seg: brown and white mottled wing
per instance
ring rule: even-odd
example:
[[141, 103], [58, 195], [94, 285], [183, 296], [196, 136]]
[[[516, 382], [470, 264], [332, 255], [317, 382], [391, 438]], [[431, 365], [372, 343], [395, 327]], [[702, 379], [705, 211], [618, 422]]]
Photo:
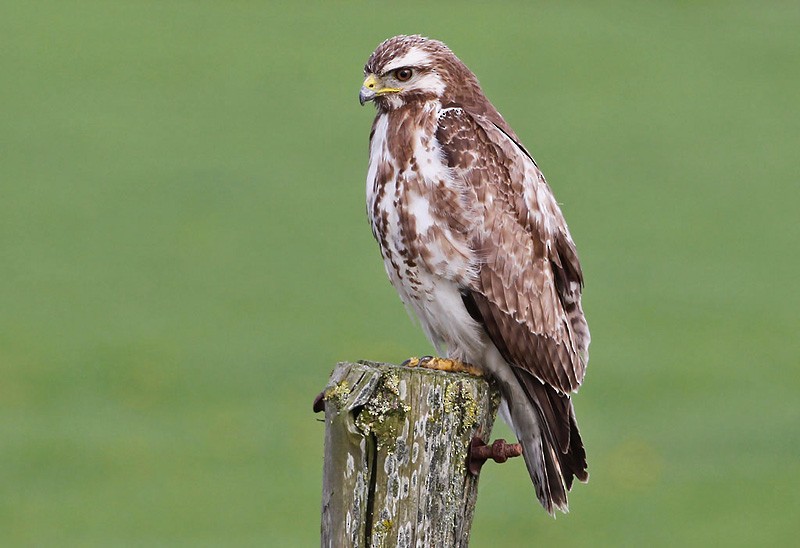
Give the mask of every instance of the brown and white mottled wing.
[[480, 209], [479, 222], [470, 236], [474, 247], [481, 257], [480, 269], [471, 291], [491, 339], [511, 364], [528, 371], [541, 381], [564, 393], [575, 391], [583, 380], [590, 334], [580, 304], [582, 275], [575, 248], [562, 214], [543, 176], [525, 150], [492, 122], [480, 116], [474, 116], [460, 108], [450, 108], [441, 115], [437, 136], [455, 176], [463, 179], [476, 207]]
[[464, 180], [466, 201], [478, 219], [468, 237], [479, 258], [478, 271], [470, 286], [462, 289], [463, 300], [469, 312], [482, 326], [503, 358], [512, 369], [522, 396], [513, 402], [514, 388], [509, 387], [506, 394], [513, 427], [525, 449], [524, 456], [539, 499], [550, 513], [554, 507], [567, 510], [567, 492], [575, 479], [587, 481], [586, 458], [569, 393], [577, 389], [584, 377], [590, 334], [580, 304], [582, 276], [575, 248], [562, 215], [543, 177], [528, 153], [506, 132], [485, 117], [471, 114], [460, 108], [444, 110], [440, 118], [437, 136], [454, 177]]

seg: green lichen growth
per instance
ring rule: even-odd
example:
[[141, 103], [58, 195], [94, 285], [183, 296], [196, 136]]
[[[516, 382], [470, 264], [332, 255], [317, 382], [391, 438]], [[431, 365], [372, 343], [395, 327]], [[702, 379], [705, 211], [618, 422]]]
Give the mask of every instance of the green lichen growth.
[[459, 424], [459, 429], [462, 433], [477, 424], [479, 416], [479, 407], [477, 402], [465, 381], [461, 380], [448, 384], [445, 390], [444, 399], [444, 411], [448, 414], [460, 417]]
[[327, 402], [332, 402], [339, 410], [343, 407], [350, 393], [351, 389], [349, 383], [345, 380], [344, 380], [325, 390], [324, 399]]
[[371, 398], [356, 417], [355, 425], [366, 435], [371, 433], [376, 436], [378, 443], [378, 448], [392, 448], [395, 440], [402, 427], [406, 415], [411, 408], [400, 400], [399, 375], [392, 373], [386, 373], [381, 377]]

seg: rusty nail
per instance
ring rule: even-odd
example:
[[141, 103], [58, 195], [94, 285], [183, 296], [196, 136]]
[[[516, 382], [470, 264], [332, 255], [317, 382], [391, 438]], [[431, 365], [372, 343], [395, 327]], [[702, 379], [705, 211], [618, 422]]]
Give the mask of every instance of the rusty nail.
[[477, 477], [483, 464], [490, 458], [498, 463], [502, 463], [510, 458], [522, 455], [522, 446], [519, 444], [509, 444], [503, 439], [497, 439], [491, 445], [487, 445], [481, 438], [476, 436], [472, 440], [470, 444], [468, 456], [468, 467], [471, 473]]
[[312, 408], [314, 413], [323, 412], [325, 409], [324, 392], [325, 391], [321, 392], [315, 397]]

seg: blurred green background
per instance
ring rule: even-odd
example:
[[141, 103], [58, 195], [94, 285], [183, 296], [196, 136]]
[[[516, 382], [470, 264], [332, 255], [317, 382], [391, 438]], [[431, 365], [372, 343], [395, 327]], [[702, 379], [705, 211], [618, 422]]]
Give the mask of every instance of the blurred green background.
[[573, 489], [570, 514], [553, 521], [538, 507], [521, 461], [484, 468], [472, 545], [773, 545], [794, 544], [800, 531], [799, 177], [800, 119], [800, 5], [794, 2], [621, 2], [509, 4], [348, 2], [140, 1], [0, 2], [0, 485], [0, 546], [54, 546], [312, 546], [318, 543], [323, 427], [309, 407], [337, 361], [362, 358], [397, 362], [432, 350], [389, 286], [363, 211], [368, 137], [373, 110], [357, 105], [364, 61], [380, 40], [398, 33], [422, 33], [446, 41], [480, 78], [487, 94], [533, 152], [562, 205], [580, 252], [587, 280], [584, 302], [593, 335], [591, 368], [575, 404], [589, 454], [591, 482]]

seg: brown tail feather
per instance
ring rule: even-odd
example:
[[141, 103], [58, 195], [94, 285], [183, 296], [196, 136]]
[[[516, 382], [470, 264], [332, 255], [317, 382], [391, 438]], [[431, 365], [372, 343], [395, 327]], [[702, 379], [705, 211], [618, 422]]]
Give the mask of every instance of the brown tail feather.
[[576, 421], [572, 403], [568, 395], [557, 392], [552, 386], [543, 383], [525, 369], [513, 366], [512, 354], [500, 334], [497, 317], [487, 312], [491, 311], [484, 296], [474, 292], [462, 291], [462, 299], [469, 314], [482, 325], [493, 342], [497, 351], [496, 357], [487, 359], [485, 363], [493, 377], [499, 382], [510, 416], [505, 417], [512, 426], [523, 448], [523, 455], [538, 498], [546, 510], [552, 514], [555, 507], [567, 512], [567, 493], [576, 477], [582, 482], [588, 479], [586, 457]]
[[[541, 432], [541, 448], [535, 447], [528, 451], [526, 458], [541, 459], [540, 463], [528, 462], [529, 471], [538, 465], [544, 468], [546, 479], [545, 501], [540, 495], [540, 500], [545, 508], [552, 513], [554, 507], [567, 511], [567, 492], [571, 487], [575, 478], [581, 481], [588, 481], [586, 457], [570, 398], [566, 395], [560, 394], [551, 387], [542, 383], [526, 371], [514, 367], [515, 374], [528, 399], [527, 405], [532, 405], [537, 411]], [[515, 410], [510, 410], [513, 418]], [[532, 475], [532, 480], [538, 479]]]

